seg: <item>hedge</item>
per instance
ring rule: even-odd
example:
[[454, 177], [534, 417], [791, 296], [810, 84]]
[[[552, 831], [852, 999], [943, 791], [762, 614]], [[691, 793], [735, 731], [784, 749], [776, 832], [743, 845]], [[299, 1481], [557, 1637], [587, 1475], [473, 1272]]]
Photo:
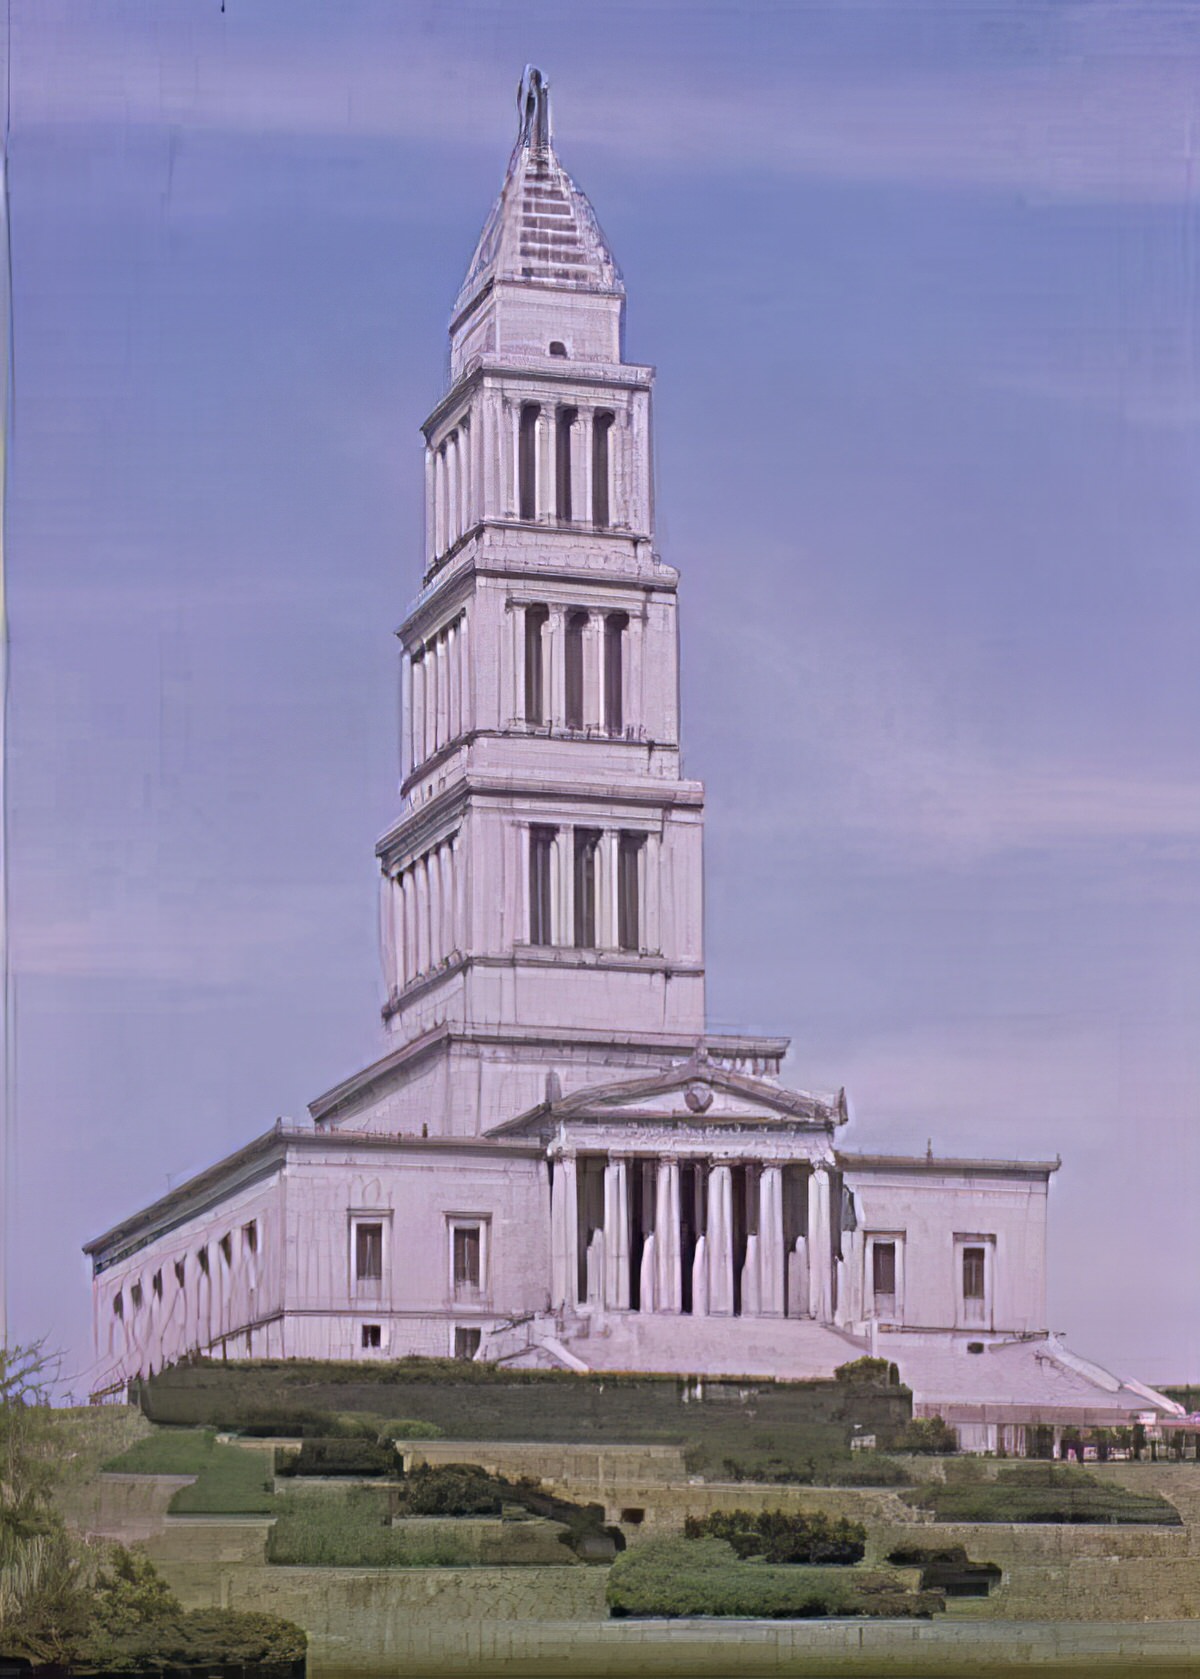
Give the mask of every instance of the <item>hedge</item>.
[[283, 1494], [276, 1500], [277, 1518], [267, 1540], [267, 1558], [269, 1563], [316, 1567], [370, 1567], [469, 1566], [474, 1559], [464, 1544], [445, 1532], [422, 1539], [386, 1525], [387, 1510], [386, 1493], [373, 1488], [351, 1488], [327, 1493]]
[[267, 1460], [261, 1452], [217, 1442], [212, 1430], [158, 1430], [104, 1465], [109, 1472], [173, 1475], [196, 1474], [195, 1483], [178, 1489], [168, 1506], [172, 1513], [202, 1513], [257, 1514], [270, 1512], [273, 1492]]
[[394, 1449], [373, 1439], [353, 1438], [317, 1438], [302, 1440], [299, 1451], [275, 1451], [275, 1474], [281, 1477], [307, 1476], [328, 1477], [390, 1477], [398, 1474], [400, 1466]]
[[289, 1674], [304, 1667], [307, 1635], [293, 1624], [270, 1615], [221, 1609], [196, 1609], [177, 1613], [118, 1635], [97, 1632], [86, 1644], [73, 1671], [105, 1674], [156, 1673], [174, 1669], [225, 1666], [252, 1666]]
[[811, 1567], [739, 1561], [731, 1545], [717, 1538], [649, 1540], [621, 1554], [610, 1569], [607, 1596], [611, 1615], [668, 1617], [723, 1616], [766, 1619], [860, 1616], [927, 1617], [945, 1607], [941, 1593], [908, 1590], [899, 1575], [882, 1570]]
[[688, 1539], [715, 1538], [729, 1542], [738, 1558], [761, 1557], [770, 1563], [850, 1565], [861, 1561], [865, 1551], [866, 1529], [861, 1523], [827, 1516], [824, 1512], [789, 1514], [782, 1510], [753, 1512], [740, 1510], [714, 1512], [705, 1517], [687, 1517], [683, 1531]]
[[1140, 1493], [1103, 1481], [1081, 1469], [1031, 1461], [999, 1472], [994, 1480], [934, 1482], [901, 1494], [911, 1505], [931, 1511], [938, 1521], [969, 1523], [1148, 1524], [1181, 1525], [1179, 1513], [1171, 1503], [1156, 1493]]

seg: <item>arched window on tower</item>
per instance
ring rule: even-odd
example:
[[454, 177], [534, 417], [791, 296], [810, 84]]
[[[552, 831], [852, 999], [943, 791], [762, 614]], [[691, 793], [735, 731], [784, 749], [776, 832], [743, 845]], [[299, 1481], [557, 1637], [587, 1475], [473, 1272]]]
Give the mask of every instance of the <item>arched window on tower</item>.
[[573, 430], [578, 411], [574, 408], [559, 408], [556, 419], [556, 513], [559, 521], [568, 522], [572, 519], [572, 458]]
[[537, 432], [540, 409], [538, 403], [524, 403], [520, 412], [518, 462], [519, 517], [523, 520], [534, 521], [537, 515]]
[[545, 721], [544, 691], [544, 630], [549, 614], [546, 605], [535, 605], [525, 608], [524, 623], [525, 640], [524, 649], [524, 714], [526, 723], [540, 725]]
[[605, 621], [604, 654], [604, 724], [608, 735], [620, 735], [624, 728], [623, 684], [624, 678], [624, 639], [629, 620], [625, 612], [607, 614]]
[[612, 412], [600, 411], [594, 415], [592, 433], [592, 521], [594, 525], [604, 527], [610, 523], [610, 433], [615, 417]]
[[584, 725], [584, 639], [589, 614], [582, 609], [567, 614], [565, 641], [565, 726], [570, 729], [582, 729]]

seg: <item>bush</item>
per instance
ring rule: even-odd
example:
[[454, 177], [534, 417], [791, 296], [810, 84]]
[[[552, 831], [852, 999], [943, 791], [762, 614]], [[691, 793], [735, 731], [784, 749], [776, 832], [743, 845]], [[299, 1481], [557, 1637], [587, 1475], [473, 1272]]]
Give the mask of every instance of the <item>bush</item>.
[[444, 1431], [435, 1423], [410, 1418], [384, 1422], [377, 1432], [380, 1443], [384, 1442], [443, 1438]]
[[270, 1615], [219, 1609], [200, 1609], [188, 1611], [177, 1610], [169, 1616], [115, 1635], [97, 1631], [82, 1648], [79, 1665], [116, 1673], [150, 1673], [179, 1668], [252, 1665], [286, 1671], [303, 1670], [307, 1642], [305, 1633], [293, 1624]]
[[1096, 1523], [1181, 1525], [1179, 1513], [1166, 1499], [1154, 1493], [1138, 1493], [1099, 1480], [1082, 1469], [1043, 1463], [1025, 1463], [1000, 1472], [994, 1480], [960, 1480], [929, 1484], [903, 1494], [909, 1503], [932, 1512], [938, 1521], [978, 1523], [988, 1522], [1085, 1524]]
[[738, 1510], [715, 1512], [706, 1517], [687, 1517], [683, 1531], [688, 1539], [718, 1538], [727, 1541], [741, 1560], [760, 1555], [769, 1563], [850, 1565], [861, 1560], [865, 1551], [866, 1531], [862, 1524], [842, 1518], [832, 1519], [822, 1512], [788, 1514], [781, 1510], [755, 1512]]
[[897, 1575], [884, 1571], [863, 1571], [738, 1561], [732, 1546], [717, 1538], [650, 1540], [623, 1553], [610, 1569], [607, 1598], [613, 1616], [731, 1616], [755, 1618], [805, 1618], [821, 1616], [928, 1616], [945, 1606], [940, 1593], [908, 1591]]
[[369, 1567], [468, 1566], [474, 1560], [464, 1543], [445, 1533], [419, 1538], [387, 1525], [386, 1493], [372, 1488], [353, 1488], [325, 1493], [283, 1494], [277, 1501], [277, 1518], [268, 1538], [267, 1554], [269, 1563], [316, 1567]]
[[957, 1453], [958, 1448], [957, 1432], [939, 1416], [911, 1419], [899, 1437], [895, 1449], [916, 1454], [934, 1454], [945, 1455]]
[[401, 1479], [397, 1511], [411, 1515], [443, 1515], [448, 1516], [499, 1515], [508, 1493], [516, 1491], [516, 1486], [503, 1478], [491, 1476], [479, 1466], [467, 1464], [416, 1465]]
[[884, 1358], [864, 1356], [835, 1368], [835, 1380], [843, 1383], [894, 1386], [899, 1382], [898, 1367]]
[[304, 1439], [298, 1452], [275, 1452], [275, 1473], [280, 1477], [303, 1476], [332, 1477], [387, 1477], [396, 1475], [399, 1467], [394, 1449], [378, 1443], [376, 1438], [344, 1438]]

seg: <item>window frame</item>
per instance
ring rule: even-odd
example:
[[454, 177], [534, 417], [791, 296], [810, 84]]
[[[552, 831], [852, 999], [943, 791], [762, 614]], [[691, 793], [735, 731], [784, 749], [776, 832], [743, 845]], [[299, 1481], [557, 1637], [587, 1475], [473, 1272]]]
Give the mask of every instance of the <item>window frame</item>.
[[[906, 1232], [894, 1230], [867, 1231], [864, 1246], [864, 1316], [882, 1321], [904, 1323], [905, 1248]], [[893, 1249], [893, 1291], [891, 1295], [876, 1291], [875, 1250], [888, 1247]], [[890, 1300], [890, 1306], [879, 1304]]]
[[551, 947], [554, 942], [554, 871], [557, 828], [544, 824], [530, 824], [529, 833], [528, 907], [527, 931], [529, 945], [540, 948]]
[[[954, 1238], [955, 1292], [957, 1326], [964, 1329], [989, 1330], [994, 1327], [995, 1305], [995, 1260], [996, 1238], [994, 1233], [956, 1233]], [[981, 1275], [982, 1289], [981, 1294], [967, 1293], [967, 1255], [977, 1249], [982, 1251]]]
[[[455, 1305], [466, 1305], [476, 1309], [490, 1298], [491, 1238], [491, 1214], [476, 1212], [448, 1212], [445, 1217], [447, 1235], [446, 1239], [447, 1291], [449, 1301]], [[465, 1281], [460, 1283], [457, 1277], [456, 1253], [459, 1233], [472, 1233], [477, 1237], [478, 1281], [475, 1285]]]
[[[379, 1301], [384, 1295], [391, 1268], [391, 1210], [377, 1208], [350, 1209], [348, 1217], [347, 1246], [348, 1286], [351, 1299]], [[374, 1226], [379, 1226], [379, 1275], [376, 1277], [359, 1273], [359, 1233]]]

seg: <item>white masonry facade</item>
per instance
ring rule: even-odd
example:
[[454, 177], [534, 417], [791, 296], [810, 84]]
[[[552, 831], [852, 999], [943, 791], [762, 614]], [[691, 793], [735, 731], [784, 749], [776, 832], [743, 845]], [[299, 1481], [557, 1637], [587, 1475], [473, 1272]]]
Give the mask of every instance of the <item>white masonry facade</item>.
[[231, 1358], [461, 1356], [525, 1365], [790, 1378], [821, 1376], [868, 1352], [896, 1361], [921, 1410], [953, 1419], [967, 1447], [1019, 1449], [1025, 1428], [1125, 1421], [1171, 1409], [1170, 1401], [1074, 1356], [1047, 1329], [1044, 1286], [1047, 1191], [1058, 1162], [905, 1158], [845, 1148], [846, 1097], [799, 1093], [780, 1082], [787, 1039], [708, 1034], [705, 1026], [703, 787], [681, 773], [676, 571], [655, 551], [650, 368], [623, 360], [624, 285], [589, 203], [559, 162], [551, 137], [547, 88], [535, 70], [522, 85], [519, 141], [451, 316], [449, 388], [425, 422], [426, 532], [423, 588], [402, 627], [403, 767], [401, 815], [379, 843], [385, 1046], [381, 1058], [311, 1104], [312, 1126], [280, 1125], [91, 1243], [98, 1392], [198, 1352]]

